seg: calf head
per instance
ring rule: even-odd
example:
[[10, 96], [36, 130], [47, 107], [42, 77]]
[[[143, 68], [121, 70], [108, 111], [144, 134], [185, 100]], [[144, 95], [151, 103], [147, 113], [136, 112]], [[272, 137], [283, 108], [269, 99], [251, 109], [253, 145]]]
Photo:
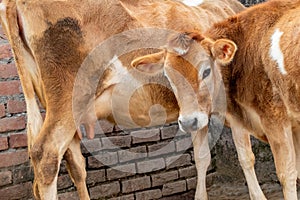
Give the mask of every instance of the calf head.
[[132, 62], [132, 66], [147, 73], [154, 73], [163, 72], [168, 79], [177, 99], [180, 109], [180, 115], [178, 121], [181, 131], [190, 132], [207, 127], [211, 113], [214, 112], [214, 107], [216, 106], [218, 93], [222, 83], [222, 79], [220, 71], [220, 67], [223, 67], [229, 64], [232, 60], [235, 54], [237, 47], [234, 42], [226, 39], [220, 39], [215, 41], [196, 32], [183, 33], [174, 35], [169, 39], [167, 47], [160, 52], [137, 58]]

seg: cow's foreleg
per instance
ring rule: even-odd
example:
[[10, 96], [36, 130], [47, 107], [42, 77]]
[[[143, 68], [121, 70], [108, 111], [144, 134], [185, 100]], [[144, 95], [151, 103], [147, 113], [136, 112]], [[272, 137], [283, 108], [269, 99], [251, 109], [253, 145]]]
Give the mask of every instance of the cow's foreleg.
[[300, 179], [300, 128], [298, 124], [296, 125], [298, 126], [293, 127], [293, 141], [296, 157], [296, 164], [297, 174], [298, 172], [297, 178]]
[[232, 127], [232, 133], [238, 156], [239, 161], [245, 175], [249, 190], [251, 200], [266, 200], [266, 198], [263, 193], [259, 185], [255, 171], [254, 166], [255, 161], [255, 157], [252, 151], [251, 143], [250, 139], [250, 135], [247, 130], [237, 125], [236, 125]]
[[273, 132], [271, 132], [267, 135], [271, 148], [274, 158], [277, 174], [279, 180], [283, 188], [284, 198], [286, 200], [297, 200], [297, 196], [296, 181], [297, 179], [296, 160], [292, 134], [291, 125], [284, 128], [280, 127], [275, 127], [278, 129], [269, 130]]
[[74, 123], [72, 119], [67, 117], [68, 116], [66, 113], [66, 117], [53, 116], [47, 113], [46, 119], [40, 132], [34, 143], [30, 152], [34, 169], [35, 179], [35, 186], [34, 190], [36, 198], [44, 200], [57, 200], [57, 178], [61, 161], [64, 154], [72, 141], [76, 131]]
[[210, 165], [211, 157], [209, 146], [208, 139], [207, 129], [192, 133], [193, 146], [194, 150], [194, 154], [197, 171], [197, 185], [195, 197], [195, 200], [207, 200], [208, 198], [206, 188], [206, 174], [208, 166]]
[[70, 176], [76, 187], [78, 191], [79, 196], [81, 200], [88, 200], [90, 199], [88, 193], [88, 191], [86, 185], [86, 175], [85, 164], [85, 160], [81, 152], [80, 145], [80, 140], [77, 134], [76, 134], [73, 139], [69, 147], [65, 153], [64, 157], [67, 162], [67, 168]]

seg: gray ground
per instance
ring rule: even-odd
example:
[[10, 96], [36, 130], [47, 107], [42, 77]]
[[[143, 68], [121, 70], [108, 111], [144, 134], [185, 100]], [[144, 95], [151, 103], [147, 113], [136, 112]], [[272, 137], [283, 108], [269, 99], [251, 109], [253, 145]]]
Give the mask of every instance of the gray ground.
[[[230, 184], [226, 184], [222, 183], [223, 184], [216, 185], [216, 184], [208, 188], [209, 200], [250, 200], [248, 190], [246, 185], [237, 183]], [[282, 192], [281, 187], [279, 184], [273, 183], [271, 184], [267, 184], [261, 185], [261, 187], [268, 200], [283, 200], [283, 196]], [[194, 198], [194, 191], [193, 191], [186, 194], [175, 196], [177, 197], [163, 198], [163, 200], [193, 200]], [[300, 191], [298, 187], [298, 197], [300, 197]]]

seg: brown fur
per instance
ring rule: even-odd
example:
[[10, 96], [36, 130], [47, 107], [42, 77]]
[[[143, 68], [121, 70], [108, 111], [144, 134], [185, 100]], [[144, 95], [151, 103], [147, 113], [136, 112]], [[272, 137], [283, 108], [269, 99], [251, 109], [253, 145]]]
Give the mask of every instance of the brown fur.
[[[81, 135], [77, 125], [83, 123], [86, 127], [88, 137], [94, 137], [93, 126], [97, 119], [107, 119], [129, 128], [154, 125], [175, 121], [178, 116], [178, 105], [174, 95], [169, 88], [168, 83], [161, 74], [151, 77], [135, 72], [130, 72], [132, 76], [143, 83], [155, 82], [161, 82], [166, 86], [145, 84], [142, 88], [136, 90], [130, 98], [130, 114], [123, 111], [125, 97], [121, 95], [117, 96], [115, 90], [124, 83], [109, 83], [116, 74], [111, 65], [106, 69], [100, 67], [96, 64], [103, 63], [105, 58], [115, 56], [109, 51], [99, 52], [98, 57], [89, 56], [90, 60], [85, 58], [96, 47], [102, 42], [112, 36], [134, 28], [145, 27], [155, 27], [171, 29], [179, 31], [186, 29], [193, 30], [206, 30], [211, 23], [222, 19], [245, 8], [235, 0], [229, 0], [222, 2], [208, 1], [201, 6], [192, 8], [176, 1], [169, 1], [152, 0], [148, 1], [114, 0], [95, 1], [91, 0], [84, 1], [76, 0], [59, 1], [35, 0], [26, 1], [20, 0], [5, 0], [1, 3], [6, 7], [0, 12], [2, 24], [12, 46], [27, 105], [28, 121], [28, 146], [34, 168], [35, 178], [34, 191], [36, 199], [56, 199], [56, 183], [59, 164], [64, 154], [68, 164], [70, 174], [78, 190], [80, 199], [89, 199], [85, 181], [86, 174], [78, 140]], [[90, 71], [86, 71], [87, 75], [95, 75], [103, 73], [98, 85], [79, 84], [87, 77], [75, 77], [83, 62], [90, 62]], [[149, 117], [149, 109], [156, 104], [161, 104], [166, 110], [166, 116], [162, 119]], [[146, 53], [142, 51], [130, 53], [120, 56], [119, 60], [127, 70], [131, 69], [129, 65], [134, 57]], [[42, 122], [38, 107], [34, 97], [36, 93], [47, 111], [45, 121]], [[80, 97], [73, 93], [74, 85], [79, 93], [87, 94]], [[155, 108], [151, 111], [156, 116], [160, 115], [162, 111]], [[79, 104], [74, 108], [74, 101]], [[94, 104], [88, 104], [94, 99]], [[205, 13], [209, 10], [209, 17]], [[114, 111], [111, 107], [114, 102]], [[200, 20], [203, 24], [199, 25]]]

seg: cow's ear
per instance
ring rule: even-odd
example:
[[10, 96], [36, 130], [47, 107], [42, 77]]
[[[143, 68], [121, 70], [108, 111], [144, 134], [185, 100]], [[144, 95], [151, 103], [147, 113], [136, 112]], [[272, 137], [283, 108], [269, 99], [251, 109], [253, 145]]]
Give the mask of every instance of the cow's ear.
[[222, 65], [227, 65], [232, 61], [237, 50], [237, 46], [233, 41], [226, 39], [218, 39], [220, 40], [216, 40], [213, 44], [211, 50], [213, 56], [218, 63]]
[[131, 66], [139, 70], [140, 71], [152, 74], [155, 73], [156, 73], [163, 69], [165, 55], [166, 53], [166, 51], [164, 50], [157, 53], [151, 54], [136, 58], [131, 62]]
[[200, 34], [197, 32], [184, 32], [182, 33], [173, 35], [169, 38], [168, 43], [168, 50], [182, 56], [188, 53], [189, 50], [191, 45], [192, 45], [193, 41], [195, 41], [199, 42], [205, 38]]

